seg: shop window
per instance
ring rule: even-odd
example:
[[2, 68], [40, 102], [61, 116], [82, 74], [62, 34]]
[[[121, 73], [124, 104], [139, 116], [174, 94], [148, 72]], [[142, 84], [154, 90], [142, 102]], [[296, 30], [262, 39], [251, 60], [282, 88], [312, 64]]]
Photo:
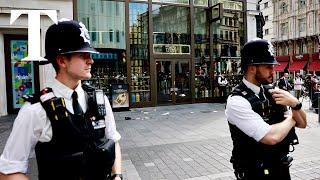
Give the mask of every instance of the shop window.
[[[190, 54], [191, 51], [190, 46], [190, 19], [189, 12], [190, 12], [188, 7], [183, 7], [164, 5], [159, 5], [153, 4], [152, 16], [153, 20], [153, 52], [156, 54]], [[163, 44], [158, 42], [163, 41]]]
[[[81, 20], [86, 19], [83, 22], [87, 27], [92, 40], [92, 46], [98, 48], [126, 49], [126, 43], [125, 32], [126, 28], [125, 21], [125, 2], [116, 1], [94, 0], [77, 0], [77, 15], [78, 19], [76, 20]], [[119, 30], [119, 37], [116, 32], [115, 29]], [[111, 33], [110, 28], [112, 31]]]
[[[130, 40], [130, 59], [131, 73], [130, 96], [132, 105], [137, 105], [146, 103], [151, 101], [150, 64], [149, 60], [148, 37], [148, 4], [140, 3], [129, 3], [129, 18], [130, 30], [129, 34]], [[155, 42], [163, 44], [165, 39], [165, 34], [157, 34], [153, 37]]]
[[[195, 96], [193, 96], [197, 99], [206, 98], [212, 97], [212, 86], [210, 83], [209, 70], [210, 72], [209, 45], [209, 39], [208, 34], [209, 28], [207, 23], [205, 22], [200, 21], [203, 16], [206, 16], [206, 11], [202, 8], [195, 8], [194, 15], [195, 23], [194, 27], [195, 49], [196, 47], [195, 54]], [[216, 40], [217, 38], [217, 34], [214, 34], [214, 39]]]

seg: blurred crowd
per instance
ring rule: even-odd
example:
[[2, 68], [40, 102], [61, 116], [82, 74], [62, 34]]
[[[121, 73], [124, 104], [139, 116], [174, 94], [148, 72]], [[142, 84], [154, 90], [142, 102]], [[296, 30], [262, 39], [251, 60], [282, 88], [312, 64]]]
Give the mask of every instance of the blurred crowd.
[[319, 79], [320, 79], [317, 75], [313, 74], [309, 74], [303, 75], [299, 73], [293, 74], [295, 76], [291, 77], [288, 73], [284, 73], [282, 77], [277, 80], [275, 86], [277, 86], [281, 89], [283, 89], [291, 92], [295, 94], [295, 96], [299, 99], [308, 97], [312, 102], [312, 107], [317, 108], [318, 106], [317, 101], [318, 97], [320, 94], [320, 83]]

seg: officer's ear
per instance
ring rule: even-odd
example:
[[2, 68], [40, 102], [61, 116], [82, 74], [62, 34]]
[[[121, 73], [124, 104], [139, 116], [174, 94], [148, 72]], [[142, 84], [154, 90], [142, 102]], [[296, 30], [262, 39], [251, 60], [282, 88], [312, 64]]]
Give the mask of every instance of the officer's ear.
[[257, 66], [253, 65], [248, 65], [247, 68], [247, 72], [251, 74], [255, 74], [256, 72]]
[[65, 68], [66, 66], [66, 61], [68, 60], [66, 56], [62, 55], [57, 55], [56, 60], [57, 63], [60, 68]]

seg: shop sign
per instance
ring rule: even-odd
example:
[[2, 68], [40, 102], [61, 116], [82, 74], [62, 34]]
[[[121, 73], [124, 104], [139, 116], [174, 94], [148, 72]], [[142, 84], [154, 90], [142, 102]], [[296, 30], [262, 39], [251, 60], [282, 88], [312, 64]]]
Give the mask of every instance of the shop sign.
[[40, 18], [42, 14], [46, 15], [55, 23], [57, 23], [57, 11], [55, 10], [11, 10], [10, 24], [12, 24], [19, 18], [21, 14], [27, 14], [28, 16], [28, 56], [22, 59], [22, 61], [46, 61], [48, 60], [40, 56], [40, 37], [41, 39], [40, 32]]
[[111, 85], [112, 91], [112, 108], [128, 108], [129, 106], [129, 101], [128, 84], [113, 84]]
[[190, 45], [178, 44], [154, 44], [153, 47], [153, 52], [156, 54], [190, 54]]
[[242, 2], [233, 1], [229, 0], [212, 0], [212, 4], [214, 5], [219, 3], [223, 3], [223, 9], [235, 10], [242, 11], [243, 9], [243, 7]]

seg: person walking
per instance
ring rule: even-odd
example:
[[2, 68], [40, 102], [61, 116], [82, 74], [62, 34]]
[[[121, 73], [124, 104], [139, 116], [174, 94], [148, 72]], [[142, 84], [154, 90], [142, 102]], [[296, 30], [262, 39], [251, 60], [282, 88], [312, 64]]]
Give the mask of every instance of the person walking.
[[[289, 167], [293, 158], [289, 156], [289, 147], [299, 143], [294, 130], [295, 127], [306, 128], [306, 113], [301, 109], [302, 105], [295, 97], [285, 90], [279, 89], [273, 89], [270, 84], [273, 82], [274, 70], [274, 65], [278, 64], [274, 57], [272, 44], [265, 40], [257, 38], [246, 43], [241, 51], [241, 67], [244, 73], [244, 77], [241, 83], [237, 85], [228, 98], [225, 112], [229, 127], [233, 144], [232, 156], [230, 161], [233, 165], [235, 175], [238, 180], [272, 180], [277, 179], [286, 180], [290, 180]], [[292, 110], [289, 112], [287, 106], [290, 106]]]
[[27, 179], [26, 175], [28, 164], [28, 159], [31, 152], [35, 150], [38, 167], [38, 174], [39, 180], [102, 180], [111, 179], [118, 180], [122, 179], [121, 170], [121, 152], [119, 142], [121, 137], [117, 130], [112, 110], [108, 100], [102, 91], [81, 84], [81, 80], [86, 80], [91, 78], [91, 69], [93, 61], [89, 53], [98, 53], [95, 49], [91, 47], [89, 35], [85, 25], [80, 22], [64, 19], [55, 24], [51, 25], [46, 32], [45, 45], [45, 57], [49, 60], [45, 63], [51, 63], [56, 71], [56, 76], [51, 86], [42, 90], [38, 95], [25, 97], [27, 101], [20, 110], [16, 118], [10, 135], [0, 158], [0, 179], [18, 179], [20, 180]]
[[299, 100], [301, 95], [303, 84], [303, 79], [301, 77], [300, 73], [296, 73], [296, 76], [294, 80], [294, 85], [295, 97]]

